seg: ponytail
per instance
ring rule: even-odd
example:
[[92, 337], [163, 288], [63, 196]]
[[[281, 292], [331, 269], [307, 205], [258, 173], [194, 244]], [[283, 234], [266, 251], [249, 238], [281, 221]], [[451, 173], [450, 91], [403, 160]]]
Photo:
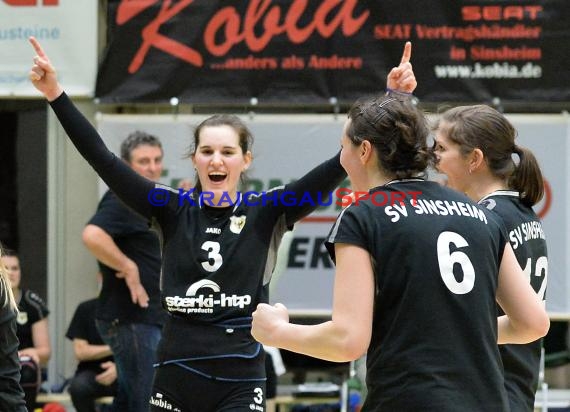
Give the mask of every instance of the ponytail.
[[526, 148], [515, 145], [512, 152], [518, 155], [520, 161], [514, 172], [509, 179], [509, 186], [520, 193], [521, 202], [527, 206], [532, 207], [541, 200], [544, 194], [544, 185], [542, 173], [537, 160], [533, 153]]

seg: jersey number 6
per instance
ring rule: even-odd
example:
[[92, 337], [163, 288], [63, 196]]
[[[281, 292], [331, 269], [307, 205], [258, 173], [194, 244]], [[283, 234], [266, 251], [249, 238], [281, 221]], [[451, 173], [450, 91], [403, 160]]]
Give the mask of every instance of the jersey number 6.
[[[473, 289], [475, 280], [475, 271], [473, 266], [467, 255], [463, 252], [459, 250], [451, 251], [450, 245], [453, 244], [458, 248], [470, 246], [463, 237], [454, 232], [445, 231], [438, 236], [437, 245], [437, 251], [440, 274], [446, 287], [453, 293], [458, 294], [464, 294], [468, 293]], [[453, 269], [455, 264], [460, 264], [463, 274], [463, 280], [458, 282], [454, 274]]]

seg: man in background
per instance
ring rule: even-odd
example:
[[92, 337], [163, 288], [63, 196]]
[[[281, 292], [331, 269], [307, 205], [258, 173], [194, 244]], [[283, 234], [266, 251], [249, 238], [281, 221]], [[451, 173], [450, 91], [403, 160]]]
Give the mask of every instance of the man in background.
[[[161, 262], [158, 236], [149, 227], [149, 222], [125, 206], [112, 191], [107, 191], [99, 203], [97, 210], [83, 231], [83, 240], [87, 247], [97, 259], [103, 279], [101, 292], [97, 302], [96, 319], [97, 327], [104, 342], [109, 345], [114, 356], [118, 375], [118, 386], [113, 405], [115, 410], [130, 412], [142, 412], [147, 410], [154, 373], [153, 366], [164, 316], [161, 306], [159, 284]], [[143, 132], [137, 131], [128, 136], [121, 145], [121, 158], [138, 174], [153, 181], [158, 181], [162, 173], [163, 150], [159, 138]]]

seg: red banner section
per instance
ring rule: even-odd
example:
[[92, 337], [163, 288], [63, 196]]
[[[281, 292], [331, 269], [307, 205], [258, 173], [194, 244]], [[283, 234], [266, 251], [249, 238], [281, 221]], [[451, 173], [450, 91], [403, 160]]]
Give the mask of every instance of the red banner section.
[[383, 89], [388, 71], [399, 62], [404, 42], [410, 39], [413, 44], [412, 61], [419, 85], [416, 93], [424, 102], [457, 102], [488, 101], [495, 97], [512, 102], [570, 102], [570, 25], [570, 2], [563, 0], [528, 1], [448, 0], [180, 0], [109, 0], [110, 42], [98, 74], [96, 93], [103, 103], [167, 101], [174, 96], [185, 103], [228, 104], [247, 104], [253, 96], [262, 104], [326, 104], [332, 96], [340, 103], [350, 103], [357, 98]]

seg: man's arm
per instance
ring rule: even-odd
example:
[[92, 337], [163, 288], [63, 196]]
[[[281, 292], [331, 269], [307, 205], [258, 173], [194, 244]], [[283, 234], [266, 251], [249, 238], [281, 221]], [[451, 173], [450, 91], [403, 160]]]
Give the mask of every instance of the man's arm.
[[112, 355], [112, 351], [108, 345], [97, 345], [91, 344], [86, 340], [78, 338], [73, 338], [73, 347], [76, 358], [80, 361], [89, 361], [101, 359]]
[[116, 277], [124, 278], [130, 291], [133, 303], [137, 304], [144, 308], [148, 306], [149, 297], [140, 281], [139, 269], [135, 262], [123, 253], [116, 244], [111, 236], [101, 228], [95, 225], [88, 224], [83, 231], [82, 237], [83, 241], [92, 254], [101, 262], [111, 268], [117, 271]]

